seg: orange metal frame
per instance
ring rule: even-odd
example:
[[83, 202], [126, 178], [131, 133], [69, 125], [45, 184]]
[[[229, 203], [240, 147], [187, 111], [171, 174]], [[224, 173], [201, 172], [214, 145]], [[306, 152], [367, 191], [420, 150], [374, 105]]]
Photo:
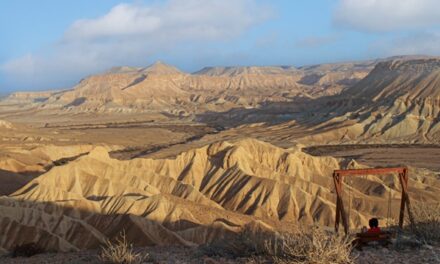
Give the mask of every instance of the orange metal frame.
[[399, 227], [402, 228], [404, 219], [404, 212], [406, 206], [411, 223], [413, 222], [412, 216], [410, 208], [410, 202], [408, 192], [408, 169], [404, 167], [394, 167], [392, 168], [376, 168], [360, 169], [338, 170], [334, 170], [333, 176], [337, 198], [336, 199], [335, 231], [338, 232], [341, 218], [342, 218], [342, 223], [344, 227], [345, 234], [349, 234], [349, 225], [347, 221], [347, 216], [344, 208], [342, 196], [343, 177], [346, 176], [370, 175], [374, 174], [376, 175], [392, 173], [398, 173], [400, 183], [402, 187], [402, 191], [400, 211], [399, 220]]

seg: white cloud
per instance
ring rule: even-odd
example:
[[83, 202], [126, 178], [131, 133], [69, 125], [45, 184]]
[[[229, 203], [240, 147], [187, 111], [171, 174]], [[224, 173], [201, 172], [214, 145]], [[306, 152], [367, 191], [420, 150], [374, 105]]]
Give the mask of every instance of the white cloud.
[[110, 12], [103, 16], [95, 19], [82, 19], [77, 21], [69, 28], [65, 34], [65, 39], [69, 41], [76, 41], [91, 40], [96, 38], [105, 37], [125, 36], [151, 33], [160, 28], [161, 18], [153, 13], [152, 9], [148, 7], [139, 6], [127, 4], [119, 4], [110, 10]]
[[334, 22], [339, 26], [356, 29], [361, 31], [380, 32], [398, 30], [404, 30], [423, 29], [427, 27], [440, 25], [440, 4], [438, 0], [340, 0], [334, 14]]
[[271, 9], [255, 0], [169, 0], [161, 4], [120, 4], [115, 6], [106, 14], [97, 18], [76, 20], [67, 30], [62, 38], [44, 51], [27, 55], [7, 62], [0, 66], [0, 73], [6, 76], [8, 83], [19, 83], [21, 87], [26, 85], [40, 88], [69, 85], [71, 81], [92, 73], [117, 65], [144, 65], [152, 61], [149, 57], [170, 53], [185, 53], [186, 49], [196, 49], [205, 47], [211, 43], [232, 40], [244, 33], [253, 26], [266, 20], [272, 15]]

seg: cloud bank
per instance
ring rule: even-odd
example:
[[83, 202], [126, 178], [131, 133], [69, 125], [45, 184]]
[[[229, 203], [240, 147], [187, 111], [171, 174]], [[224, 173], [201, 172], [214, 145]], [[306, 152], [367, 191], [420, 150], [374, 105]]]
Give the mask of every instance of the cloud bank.
[[7, 62], [0, 66], [0, 72], [6, 77], [7, 83], [21, 87], [36, 88], [50, 88], [67, 85], [84, 76], [117, 65], [144, 65], [151, 61], [150, 57], [154, 55], [182, 51], [203, 47], [206, 43], [231, 41], [248, 31], [254, 26], [268, 19], [272, 14], [271, 10], [255, 0], [169, 0], [161, 4], [120, 4], [113, 7], [108, 13], [96, 18], [77, 20], [66, 30], [62, 38], [51, 46], [40, 52], [29, 54]]
[[334, 22], [339, 26], [350, 28], [362, 31], [375, 32], [384, 32], [396, 30], [408, 30], [423, 29], [429, 26], [440, 26], [440, 9], [438, 0], [340, 0], [334, 14]]
[[369, 44], [369, 53], [375, 56], [414, 55], [440, 55], [440, 2], [437, 0], [339, 0], [333, 15], [333, 24], [340, 28], [349, 29], [374, 36], [376, 39]]

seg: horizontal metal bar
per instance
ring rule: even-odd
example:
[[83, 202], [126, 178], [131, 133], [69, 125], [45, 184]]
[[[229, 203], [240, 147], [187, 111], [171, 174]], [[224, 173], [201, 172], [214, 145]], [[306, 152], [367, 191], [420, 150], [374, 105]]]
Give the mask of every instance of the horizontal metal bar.
[[334, 174], [337, 174], [341, 176], [358, 175], [378, 174], [383, 174], [395, 172], [399, 173], [403, 173], [408, 170], [407, 169], [406, 167], [391, 167], [387, 168], [378, 168], [358, 169], [338, 170], [334, 170]]

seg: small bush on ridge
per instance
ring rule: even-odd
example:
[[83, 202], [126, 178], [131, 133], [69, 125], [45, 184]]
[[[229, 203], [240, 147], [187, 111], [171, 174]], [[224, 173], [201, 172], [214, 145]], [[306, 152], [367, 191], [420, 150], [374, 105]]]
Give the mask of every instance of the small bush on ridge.
[[100, 260], [106, 263], [125, 264], [139, 264], [146, 260], [149, 256], [148, 254], [136, 253], [133, 248], [132, 244], [130, 244], [127, 240], [124, 230], [117, 239], [113, 242], [109, 240], [106, 241], [105, 246], [102, 247], [102, 251], [99, 257]]

